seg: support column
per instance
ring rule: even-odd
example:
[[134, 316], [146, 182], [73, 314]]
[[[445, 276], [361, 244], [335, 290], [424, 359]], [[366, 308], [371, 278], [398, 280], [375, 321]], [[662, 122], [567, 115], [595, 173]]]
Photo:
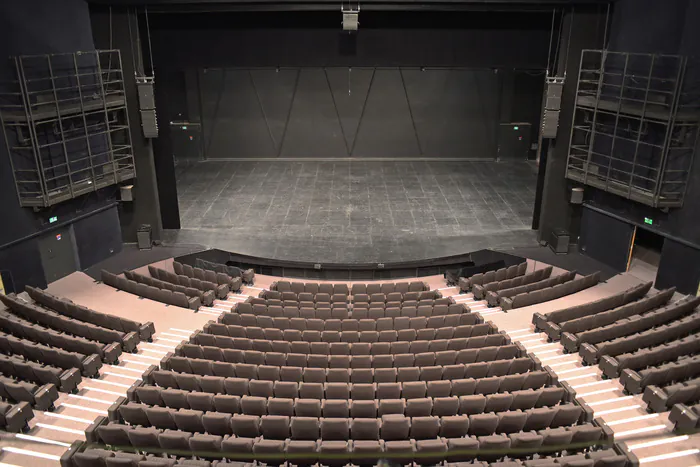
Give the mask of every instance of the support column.
[[[576, 89], [579, 70], [581, 51], [587, 48], [603, 48], [606, 7], [595, 7], [577, 7], [566, 12], [561, 26], [562, 31], [559, 46], [559, 57], [557, 66], [557, 76], [566, 73], [566, 80], [562, 95], [559, 128], [556, 139], [550, 141], [548, 145], [543, 145], [543, 151], [547, 150], [546, 159], [542, 153], [541, 163], [546, 165], [539, 170], [545, 169], [540, 210], [538, 240], [548, 241], [552, 230], [558, 228], [570, 229], [570, 222], [573, 210], [569, 202], [569, 185], [565, 177], [569, 142], [573, 118]], [[572, 233], [572, 240], [575, 240], [577, 233]]]
[[119, 214], [123, 238], [123, 242], [137, 242], [137, 229], [143, 224], [151, 224], [154, 241], [162, 238], [162, 226], [156, 172], [151, 141], [143, 136], [139, 111], [138, 94], [135, 77], [135, 67], [142, 67], [142, 55], [138, 51], [136, 36], [138, 27], [134, 8], [114, 7], [110, 8], [96, 5], [90, 5], [90, 14], [95, 45], [96, 49], [119, 49], [121, 53], [125, 90], [127, 100], [133, 150], [137, 177], [134, 181], [133, 201], [120, 203]]

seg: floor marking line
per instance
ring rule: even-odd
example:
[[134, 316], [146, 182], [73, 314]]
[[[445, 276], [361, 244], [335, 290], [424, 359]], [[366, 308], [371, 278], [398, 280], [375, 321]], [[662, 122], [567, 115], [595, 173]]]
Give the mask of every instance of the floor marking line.
[[138, 379], [140, 379], [132, 375], [126, 375], [112, 372], [104, 371], [103, 370], [103, 375], [111, 375], [109, 376], [119, 377], [132, 380]]
[[91, 397], [74, 394], [68, 394], [67, 396], [69, 397], [92, 402], [101, 403], [108, 405], [114, 404], [113, 403], [113, 401], [107, 401]]
[[547, 344], [543, 344], [530, 347], [526, 347], [526, 348], [528, 351], [540, 348], [547, 347], [553, 345], [559, 345], [556, 343], [545, 343]]
[[672, 443], [688, 440], [690, 436], [686, 435], [681, 435], [683, 436], [678, 436], [664, 439], [629, 445], [627, 447], [628, 451], [632, 451], [632, 450]]
[[582, 374], [584, 375], [579, 375], [568, 378], [559, 378], [560, 380], [565, 381], [572, 381], [580, 379], [582, 379], [590, 377], [595, 377], [600, 375], [596, 372], [591, 372], [593, 373]]
[[44, 415], [51, 417], [63, 419], [77, 422], [82, 423], [89, 425], [93, 423], [93, 420], [89, 420], [71, 416], [64, 415], [59, 413], [51, 412], [43, 412]]
[[[88, 390], [117, 396], [121, 397], [125, 397], [125, 393], [123, 393], [96, 388], [91, 387], [87, 386], [85, 386], [81, 389]], [[95, 381], [97, 380], [92, 380]]]
[[627, 406], [613, 409], [610, 409], [598, 412], [595, 412], [595, 416], [599, 416], [606, 415], [614, 413], [622, 412], [635, 409], [641, 408], [642, 407], [638, 404], [634, 404], [636, 405]]
[[631, 396], [626, 396], [615, 398], [607, 399], [599, 401], [591, 402], [590, 403], [586, 402], [587, 405], [591, 407], [599, 405], [602, 405], [614, 402], [629, 400], [634, 398], [634, 396], [630, 395]]
[[133, 385], [129, 385], [120, 383], [111, 382], [98, 379], [93, 379], [92, 382], [98, 382], [101, 384], [109, 385], [114, 386], [128, 388], [129, 388]]
[[123, 370], [135, 372], [141, 374], [143, 374], [143, 370], [130, 368], [124, 366], [106, 365], [104, 366], [109, 366], [109, 367]]
[[169, 349], [173, 349], [174, 347], [172, 346], [160, 344], [154, 343], [143, 343], [143, 345], [147, 345], [159, 347]]
[[[182, 342], [182, 340], [176, 340], [172, 339], [164, 338], [157, 336], [155, 339], [169, 342], [178, 343], [178, 344]], [[169, 335], [171, 335], [170, 333]]]
[[179, 331], [181, 332], [190, 333], [190, 334], [194, 332], [194, 330], [189, 330], [177, 328], [168, 328], [171, 330]]
[[[654, 414], [650, 414], [618, 420], [607, 422], [605, 423], [609, 426], [613, 426], [649, 419], [656, 418], [660, 415], [655, 413]], [[658, 427], [666, 428], [666, 425], [654, 425]], [[616, 432], [615, 437], [620, 436]], [[640, 431], [641, 434], [645, 431]], [[643, 428], [639, 430], [645, 430]], [[635, 431], [634, 429], [629, 431]], [[645, 427], [648, 428], [650, 427]], [[651, 431], [653, 430], [648, 430]]]
[[67, 407], [67, 408], [86, 411], [99, 414], [100, 415], [107, 416], [108, 412], [105, 410], [91, 408], [87, 407], [83, 407], [78, 405], [66, 403], [59, 403], [59, 406]]
[[[134, 360], [130, 360], [126, 358], [121, 359], [125, 362], [141, 365], [147, 366], [151, 366], [151, 364]], [[134, 355], [138, 355], [136, 354], [131, 354]]]
[[568, 357], [569, 357], [573, 356], [569, 354], [561, 354], [563, 355], [558, 355], [553, 357], [549, 357], [544, 359], [541, 359], [542, 362], [552, 360]]
[[84, 431], [77, 430], [69, 428], [59, 426], [55, 425], [50, 425], [42, 423], [35, 423], [35, 427], [69, 433], [76, 435], [80, 435], [84, 436], [85, 435]]
[[531, 331], [531, 328], [522, 328], [520, 329], [519, 329], [511, 331], [505, 331], [509, 334], [520, 333], [520, 332]]
[[696, 448], [686, 450], [654, 456], [639, 459], [640, 464], [643, 463], [647, 463], [671, 459], [693, 455], [700, 453], [700, 449]]
[[572, 386], [573, 389], [575, 389], [592, 386], [605, 383], [611, 383], [615, 381], [611, 380], [602, 380], [600, 381], [593, 382], [591, 383], [587, 383], [575, 386]]
[[616, 388], [611, 388], [580, 394], [576, 397], [584, 397], [596, 395], [606, 393], [618, 391], [620, 389], [615, 387]]
[[15, 438], [42, 443], [56, 445], [64, 447], [70, 447], [70, 443], [67, 443], [36, 436], [21, 433], [17, 433], [19, 434], [15, 434]]
[[553, 364], [547, 365], [548, 366], [551, 368], [564, 365], [574, 364], [580, 362], [577, 360], [570, 360], [572, 361], [561, 362]]
[[17, 454], [31, 456], [51, 460], [58, 461], [60, 460], [60, 456], [42, 453], [13, 447], [2, 447], [0, 452], [8, 452]]
[[557, 371], [557, 376], [564, 374], [570, 373], [584, 369], [589, 369], [589, 367], [587, 367], [581, 366], [583, 367], [579, 367], [571, 369], [561, 371]]
[[162, 332], [159, 334], [166, 335], [174, 337], [182, 337], [180, 338], [185, 339], [190, 336], [184, 336], [177, 334], [165, 332]]

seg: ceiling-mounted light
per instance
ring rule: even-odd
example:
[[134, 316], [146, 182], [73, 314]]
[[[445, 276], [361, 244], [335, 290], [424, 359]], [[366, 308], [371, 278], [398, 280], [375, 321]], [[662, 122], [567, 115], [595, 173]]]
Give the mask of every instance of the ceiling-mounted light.
[[355, 8], [349, 4], [346, 6], [341, 3], [342, 22], [342, 26], [344, 31], [358, 31], [359, 23], [358, 19], [360, 9], [359, 2]]

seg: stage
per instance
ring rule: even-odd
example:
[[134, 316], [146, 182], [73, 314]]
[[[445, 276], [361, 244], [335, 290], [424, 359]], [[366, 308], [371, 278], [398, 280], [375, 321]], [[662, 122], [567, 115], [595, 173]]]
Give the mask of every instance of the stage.
[[485, 248], [504, 249], [536, 245], [535, 234], [530, 228], [534, 201], [537, 166], [529, 162], [418, 161], [210, 161], [177, 167], [178, 198], [182, 229], [165, 232], [164, 243], [169, 244], [195, 244], [281, 260], [331, 262], [376, 262], [409, 261], [460, 254]]

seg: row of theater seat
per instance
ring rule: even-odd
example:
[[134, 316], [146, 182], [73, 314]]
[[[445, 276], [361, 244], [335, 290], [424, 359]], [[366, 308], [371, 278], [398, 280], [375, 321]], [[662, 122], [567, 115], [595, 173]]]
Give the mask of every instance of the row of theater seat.
[[316, 318], [321, 319], [377, 319], [385, 317], [394, 317], [439, 316], [449, 314], [460, 314], [469, 312], [469, 308], [462, 304], [436, 304], [432, 302], [424, 305], [418, 305], [419, 301], [414, 305], [399, 307], [358, 307], [350, 309], [344, 304], [328, 304], [315, 308], [311, 306], [299, 308], [296, 304], [288, 305], [270, 305], [246, 303], [239, 303], [230, 311], [242, 314], [253, 314], [261, 316], [296, 318], [300, 317], [310, 319]]
[[251, 327], [305, 330], [368, 331], [396, 330], [411, 328], [415, 329], [426, 328], [436, 328], [467, 325], [474, 325], [483, 323], [483, 319], [478, 313], [468, 313], [465, 309], [463, 314], [448, 314], [426, 317], [388, 317], [359, 319], [355, 318], [339, 319], [332, 318], [326, 319], [274, 317], [270, 316], [227, 312], [220, 315], [217, 322], [227, 325], [252, 326]]
[[44, 411], [52, 410], [54, 407], [54, 402], [58, 397], [58, 392], [56, 388], [53, 384], [48, 384], [38, 385], [27, 381], [17, 380], [4, 376], [0, 375], [0, 398], [10, 401], [19, 402], [26, 402], [36, 409]]
[[[491, 322], [471, 325], [456, 325], [437, 327], [427, 327], [427, 319], [423, 318], [405, 319], [398, 319], [386, 318], [379, 330], [375, 324], [374, 329], [360, 329], [357, 320], [346, 320], [335, 322], [341, 326], [331, 326], [331, 329], [326, 329], [324, 320], [316, 320], [317, 328], [324, 326], [324, 330], [314, 329], [295, 329], [272, 327], [263, 327], [244, 325], [233, 325], [218, 323], [211, 321], [206, 324], [201, 333], [255, 339], [318, 342], [383, 342], [466, 338], [482, 336], [493, 334], [496, 329]], [[369, 328], [369, 322], [376, 323], [380, 321], [368, 320], [365, 327]], [[346, 329], [343, 329], [343, 321], [348, 321]], [[309, 319], [304, 325], [308, 324]]]
[[26, 290], [30, 297], [38, 303], [46, 307], [54, 310], [64, 315], [78, 320], [105, 328], [115, 330], [123, 333], [123, 341], [129, 340], [127, 335], [133, 332], [137, 334], [141, 340], [150, 341], [155, 332], [155, 328], [152, 322], [141, 323], [125, 318], [109, 314], [103, 313], [78, 305], [67, 299], [63, 298], [57, 297], [43, 290], [27, 286]]
[[567, 333], [575, 335], [589, 331], [615, 323], [617, 320], [642, 313], [663, 305], [668, 302], [675, 292], [675, 289], [669, 289], [655, 295], [644, 297], [607, 310], [601, 310], [595, 313], [566, 321], [547, 327], [555, 332], [554, 338], [560, 338], [563, 333]]
[[257, 378], [203, 375], [165, 370], [160, 370], [153, 366], [144, 373], [143, 380], [145, 384], [156, 384], [161, 387], [235, 396], [258, 395], [292, 398], [314, 398], [319, 399], [334, 398], [344, 394], [353, 399], [387, 399], [462, 396], [478, 394], [490, 394], [540, 388], [556, 384], [557, 380], [553, 373], [546, 371], [533, 371], [528, 373], [493, 377], [446, 380], [374, 383], [334, 382], [305, 382], [298, 379], [289, 381], [279, 380], [272, 381], [272, 386], [266, 381], [253, 383]]
[[175, 273], [150, 265], [148, 266], [149, 274], [153, 277], [176, 284], [185, 284], [187, 279], [198, 281], [201, 284], [209, 283], [218, 285], [217, 289], [211, 289], [216, 291], [223, 290], [237, 292], [241, 291], [242, 281], [241, 277], [232, 277], [225, 273], [206, 270], [199, 268], [185, 269], [178, 273], [177, 270]]
[[182, 373], [269, 380], [316, 382], [355, 382], [359, 383], [450, 380], [468, 378], [479, 378], [487, 382], [499, 384], [500, 377], [511, 376], [512, 382], [523, 381], [529, 378], [534, 378], [536, 373], [516, 373], [510, 371], [531, 367], [533, 364], [524, 360], [516, 361], [517, 365], [501, 361], [468, 364], [381, 368], [331, 368], [259, 365], [240, 363], [217, 362], [210, 360], [172, 356], [163, 360], [163, 364], [169, 369]]
[[83, 376], [90, 377], [96, 376], [102, 364], [102, 360], [96, 354], [86, 355], [38, 343], [2, 332], [0, 332], [0, 351], [9, 355], [21, 355], [30, 360], [35, 362], [48, 364], [65, 370], [75, 368], [79, 370]]
[[[232, 396], [202, 392], [152, 386], [137, 386], [130, 393], [130, 400], [153, 406], [167, 407], [177, 409], [190, 409], [209, 412], [240, 413], [248, 415], [270, 415], [361, 418], [374, 418], [386, 414], [396, 413], [408, 416], [440, 416], [463, 415], [520, 410], [554, 406], [564, 402], [568, 395], [563, 387], [554, 386], [541, 388], [536, 390], [530, 389], [484, 395], [478, 394], [463, 396], [453, 396], [387, 399], [355, 399], [339, 396], [351, 391], [338, 387], [336, 392], [332, 386], [324, 388], [324, 392], [339, 397], [323, 399], [292, 397], [262, 396]], [[276, 392], [286, 395], [299, 395], [291, 390], [287, 393], [282, 388]], [[267, 395], [275, 391], [268, 388]]]
[[673, 303], [667, 303], [673, 294], [670, 290], [651, 297], [640, 300], [609, 311], [600, 313], [601, 317], [594, 323], [592, 328], [576, 333], [564, 332], [561, 337], [561, 341], [567, 351], [576, 352], [582, 344], [596, 344], [607, 341], [633, 333], [643, 331], [678, 319], [692, 312], [695, 307], [700, 303], [700, 298], [696, 299], [687, 298]]
[[319, 293], [352, 295], [382, 293], [386, 294], [395, 292], [402, 293], [429, 291], [430, 289], [427, 283], [416, 281], [389, 283], [371, 283], [367, 284], [357, 283], [353, 283], [350, 288], [346, 283], [310, 283], [283, 281], [276, 281], [271, 284], [270, 291], [301, 293], [310, 293], [315, 294]]
[[0, 401], [0, 429], [9, 432], [19, 432], [28, 430], [28, 422], [33, 416], [32, 408], [28, 402], [21, 402], [14, 404], [6, 402]]
[[[205, 433], [217, 435], [234, 435], [240, 437], [261, 437], [272, 439], [337, 440], [357, 439], [392, 440], [411, 438], [416, 439], [430, 439], [440, 436], [453, 437], [489, 435], [499, 433], [514, 433], [575, 425], [584, 421], [585, 413], [579, 405], [571, 403], [548, 407], [467, 415], [434, 416], [429, 414], [424, 416], [407, 416], [402, 413], [390, 413], [379, 416], [354, 418], [341, 415], [347, 408], [342, 406], [341, 401], [331, 401], [330, 417], [238, 414], [154, 406], [122, 400], [112, 411], [113, 420], [134, 426], [153, 427], [166, 430], [179, 430], [194, 433]], [[298, 400], [297, 404], [311, 405], [311, 408], [298, 407], [301, 412], [313, 412], [313, 401]]]
[[[224, 436], [194, 433], [178, 430], [162, 430], [152, 427], [137, 427], [108, 422], [103, 416], [89, 428], [87, 442], [124, 447], [130, 446], [142, 452], [165, 451], [183, 452], [190, 451], [203, 457], [215, 458], [222, 455], [234, 459], [268, 458], [273, 464], [282, 463], [287, 458], [298, 465], [306, 465], [320, 461], [324, 465], [344, 465], [351, 459], [358, 464], [373, 464], [385, 457], [401, 464], [410, 464], [413, 460], [422, 465], [432, 465], [446, 458], [454, 461], [469, 460], [476, 458], [496, 460], [503, 458], [511, 448], [522, 455], [536, 452], [543, 448], [569, 443], [583, 447], [605, 443], [603, 429], [594, 425], [584, 425], [569, 427], [543, 429], [535, 433], [520, 433], [458, 437], [454, 438], [440, 437], [424, 439], [362, 440], [289, 439], [281, 440], [253, 437]], [[311, 419], [299, 421], [295, 426], [320, 433], [322, 429]], [[436, 427], [428, 420], [415, 422], [418, 429], [435, 431]], [[414, 425], [410, 424], [396, 429], [410, 432]]]
[[135, 331], [127, 333], [107, 328], [62, 315], [61, 313], [28, 302], [19, 296], [10, 293], [9, 295], [3, 295], [0, 299], [15, 315], [34, 323], [76, 336], [108, 345], [118, 343], [124, 352], [133, 352], [140, 341], [139, 335]]
[[201, 299], [197, 296], [189, 296], [183, 291], [164, 289], [127, 279], [102, 269], [101, 278], [104, 283], [115, 288], [138, 296], [170, 305], [197, 310], [201, 305]]
[[670, 410], [672, 406], [678, 403], [686, 403], [691, 404], [700, 401], [700, 377], [697, 372], [693, 378], [685, 381], [681, 381], [670, 384], [661, 385], [646, 385], [642, 399], [646, 402], [650, 411], [657, 412], [664, 412]]
[[[268, 464], [263, 461], [259, 463], [223, 459], [218, 460], [195, 459], [180, 457], [165, 458], [160, 455], [149, 455], [92, 448], [86, 448], [86, 443], [79, 441], [74, 443], [64, 456], [61, 463], [63, 467], [125, 466], [134, 467], [217, 467], [221, 466], [242, 467], [261, 467]], [[580, 454], [575, 453], [576, 449], [572, 450], [573, 454], [556, 457], [539, 456], [531, 460], [521, 460], [515, 459], [498, 462], [472, 461], [446, 463], [447, 467], [571, 467], [583, 465], [587, 467], [625, 467], [628, 461], [627, 457], [620, 448], [593, 450]], [[348, 463], [363, 464], [370, 465], [385, 459], [406, 463], [405, 455], [395, 456], [387, 455], [384, 443], [378, 442], [374, 456], [371, 450], [376, 447], [361, 441], [350, 444], [349, 449]], [[525, 441], [520, 435], [510, 447], [521, 445]], [[285, 452], [294, 451], [294, 446], [285, 446]], [[470, 458], [466, 453], [451, 458]], [[268, 462], [281, 463], [281, 460], [273, 460], [268, 457]], [[538, 440], [538, 434], [529, 437], [533, 440]], [[551, 434], [546, 433], [549, 439], [553, 438]], [[322, 461], [336, 464], [337, 461]], [[315, 453], [320, 448], [315, 447]]]
[[680, 319], [671, 320], [668, 323], [659, 325], [653, 328], [631, 334], [626, 334], [624, 329], [621, 330], [623, 335], [608, 341], [592, 344], [586, 343], [580, 346], [579, 352], [585, 364], [596, 364], [604, 354], [614, 356], [643, 346], [667, 341], [682, 337], [700, 329], [700, 310], [696, 310], [691, 314]]
[[[453, 339], [485, 337], [493, 334], [496, 329], [491, 322], [480, 324], [467, 324], [456, 326], [433, 328], [413, 328], [358, 331], [352, 330], [326, 330], [320, 331], [313, 329], [300, 330], [294, 329], [263, 328], [255, 326], [240, 326], [233, 324], [224, 324], [211, 322], [206, 324], [203, 331], [193, 337], [195, 338], [201, 334], [211, 334], [219, 336], [239, 337], [251, 339], [263, 339], [271, 341], [286, 341], [293, 342], [297, 341], [314, 342], [388, 342], [403, 341]], [[428, 320], [415, 320], [417, 326]], [[407, 326], [412, 323], [406, 322]]]
[[8, 355], [0, 354], [0, 373], [6, 376], [12, 377], [29, 382], [40, 384], [54, 384], [59, 391], [69, 393], [77, 391], [77, 385], [81, 382], [82, 378], [78, 368], [73, 368], [65, 369], [25, 359], [23, 356], [10, 354]]
[[689, 379], [694, 379], [700, 376], [700, 355], [693, 356], [684, 356], [676, 360], [657, 366], [649, 367], [638, 372], [633, 370], [627, 369], [621, 373], [620, 380], [626, 391], [632, 394], [637, 394], [642, 393], [647, 386], [653, 385], [657, 386], [664, 385]]
[[486, 283], [482, 285], [474, 284], [471, 289], [475, 299], [487, 299], [487, 292], [493, 292], [514, 287], [535, 283], [550, 277], [552, 272], [553, 268], [550, 266], [543, 269], [535, 270], [527, 274], [508, 279]]
[[132, 271], [125, 271], [124, 275], [126, 279], [158, 288], [183, 293], [189, 298], [198, 298], [203, 306], [211, 306], [217, 297], [218, 287], [224, 291], [229, 287], [225, 284], [217, 287], [215, 283], [202, 281], [198, 279], [191, 279], [184, 276], [177, 276], [172, 273], [158, 269], [156, 269], [149, 265], [149, 271], [153, 269], [150, 276], [139, 274]]
[[681, 433], [692, 433], [699, 429], [700, 429], [700, 403], [690, 405], [679, 403], [672, 406], [668, 419], [674, 424], [674, 430]]
[[[643, 298], [649, 291], [654, 283], [646, 282], [632, 287], [628, 289], [613, 295], [593, 301], [587, 302], [567, 308], [550, 312], [545, 314], [537, 313], [533, 315], [532, 322], [535, 326], [536, 331], [547, 333], [548, 337], [553, 340], [558, 340], [562, 332], [580, 332], [576, 329], [577, 323], [570, 324], [565, 324], [570, 321], [593, 316], [597, 314], [605, 311], [614, 309]], [[561, 330], [563, 326], [572, 326], [573, 331], [566, 329]]]
[[251, 285], [254, 283], [255, 274], [253, 269], [242, 269], [235, 266], [231, 266], [224, 264], [208, 261], [201, 258], [195, 258], [195, 267], [177, 261], [173, 261], [173, 268], [176, 274], [183, 274], [189, 277], [199, 277], [202, 273], [196, 270], [209, 271], [207, 270], [226, 274], [232, 278], [240, 278], [245, 283]]
[[[218, 347], [223, 349], [256, 350], [262, 352], [297, 353], [328, 353], [336, 355], [374, 355], [437, 352], [451, 350], [455, 351], [485, 347], [502, 346], [510, 343], [510, 338], [503, 333], [467, 338], [384, 342], [319, 342], [255, 339], [213, 335], [199, 332], [191, 338], [191, 342], [200, 345]], [[354, 331], [342, 331], [346, 333], [351, 333]], [[354, 334], [346, 334], [348, 337]]]
[[[174, 351], [174, 355], [221, 362], [254, 364], [263, 365], [329, 368], [380, 368], [424, 366], [473, 365], [469, 368], [479, 368], [488, 373], [505, 368], [515, 373], [530, 370], [535, 361], [528, 356], [518, 357], [525, 354], [517, 344], [451, 351], [397, 354], [367, 355], [334, 355], [326, 353], [290, 353], [247, 351], [189, 344], [180, 344]], [[455, 370], [461, 371], [459, 366], [455, 366]]]
[[[213, 292], [217, 298], [225, 299], [230, 291], [230, 284], [224, 276], [217, 278], [216, 273], [210, 272], [214, 275], [206, 279], [192, 278], [185, 275], [180, 275], [149, 265], [148, 270], [152, 280], [158, 280], [164, 284], [179, 285], [196, 289], [202, 293], [209, 292]], [[149, 277], [130, 271], [125, 271], [125, 276], [131, 279], [130, 275], [134, 275], [134, 280], [141, 281], [136, 277], [147, 278]]]
[[33, 323], [6, 312], [0, 311], [0, 327], [5, 330], [18, 337], [39, 343], [86, 355], [95, 354], [104, 361], [112, 363], [116, 363], [122, 352], [119, 343], [104, 344], [87, 339], [78, 337], [49, 328], [37, 325]]
[[557, 299], [580, 291], [595, 286], [599, 281], [600, 272], [596, 272], [587, 276], [573, 279], [567, 282], [562, 282], [552, 286], [532, 291], [524, 290], [518, 293], [511, 292], [511, 296], [501, 296], [499, 299], [500, 306], [505, 310], [515, 309]]
[[[533, 283], [487, 292], [486, 297], [487, 303], [491, 306], [498, 306], [504, 299], [522, 294], [527, 294], [546, 291], [551, 291], [555, 287], [561, 285], [566, 285], [565, 291], [573, 281], [576, 275], [576, 271], [569, 271], [556, 276], [547, 278]], [[573, 286], [569, 289], [573, 290]]]
[[654, 341], [649, 342], [649, 347], [643, 348], [638, 348], [633, 351], [621, 354], [611, 355], [603, 355], [599, 362], [599, 366], [605, 376], [609, 378], [617, 378], [623, 370], [628, 369], [638, 371], [650, 366], [655, 366], [670, 360], [673, 360], [685, 355], [691, 355], [700, 353], [700, 340], [694, 329], [689, 330], [690, 335], [678, 339], [661, 341], [662, 337], [658, 337], [662, 344], [655, 345]]
[[296, 302], [307, 302], [318, 303], [322, 302], [341, 303], [381, 303], [430, 300], [437, 300], [443, 298], [448, 301], [449, 297], [443, 297], [439, 291], [435, 290], [428, 290], [420, 292], [389, 292], [391, 293], [378, 292], [369, 294], [361, 293], [350, 295], [343, 293], [335, 293], [331, 294], [323, 292], [315, 293], [305, 292], [299, 293], [264, 290], [260, 292], [258, 297], [252, 297], [250, 301], [254, 303], [268, 303], [273, 300]]
[[523, 262], [519, 264], [481, 273], [474, 274], [469, 277], [460, 277], [457, 284], [459, 287], [461, 292], [466, 292], [471, 291], [473, 286], [478, 285], [480, 286], [494, 282], [498, 282], [509, 279], [525, 275], [527, 268], [527, 262]]

